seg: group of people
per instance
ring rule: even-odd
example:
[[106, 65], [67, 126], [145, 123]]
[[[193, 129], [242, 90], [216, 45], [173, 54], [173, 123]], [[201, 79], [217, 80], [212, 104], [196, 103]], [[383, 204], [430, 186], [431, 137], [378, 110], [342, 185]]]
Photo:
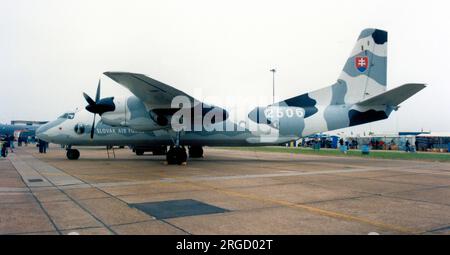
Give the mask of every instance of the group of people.
[[353, 139], [347, 140], [348, 139], [344, 140], [343, 138], [340, 138], [339, 141], [340, 148], [341, 147], [345, 145], [347, 149], [358, 149], [358, 147], [359, 145], [357, 140]]
[[9, 135], [2, 137], [0, 140], [1, 157], [6, 157], [8, 153], [8, 150], [13, 153], [14, 151], [14, 136], [11, 135], [7, 136]]
[[[0, 157], [7, 157], [7, 156], [9, 152], [14, 153], [15, 145], [14, 146], [15, 137], [11, 135], [7, 135], [5, 136], [0, 137]], [[48, 142], [39, 139], [37, 145], [39, 149], [39, 153], [46, 153], [49, 145]]]

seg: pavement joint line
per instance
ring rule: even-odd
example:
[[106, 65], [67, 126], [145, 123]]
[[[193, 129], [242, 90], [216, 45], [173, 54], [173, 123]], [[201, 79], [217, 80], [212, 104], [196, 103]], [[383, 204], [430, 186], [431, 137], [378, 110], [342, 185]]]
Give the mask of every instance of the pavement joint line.
[[[112, 229], [105, 223], [97, 217], [86, 208], [83, 206], [77, 201], [70, 196], [63, 190], [54, 184], [50, 182], [48, 182], [58, 190], [68, 197], [70, 201], [71, 201], [74, 203], [96, 220], [106, 228], [112, 233], [114, 234], [118, 234]], [[35, 198], [39, 205], [47, 216], [58, 232], [60, 234], [62, 234], [58, 228], [57, 227], [53, 220], [48, 213], [43, 207], [41, 203], [35, 195], [33, 193], [34, 198]], [[28, 166], [30, 167], [34, 169], [32, 166]], [[44, 175], [43, 178], [45, 178]]]
[[[87, 227], [82, 227], [68, 228], [60, 229], [63, 231], [72, 231], [79, 230], [94, 229], [106, 229], [106, 228], [99, 226], [89, 226]], [[108, 228], [107, 230], [109, 231]]]
[[62, 235], [55, 230], [51, 231], [40, 231], [24, 232], [15, 232], [3, 233], [0, 235], [41, 235], [47, 233], [55, 233], [59, 235]]
[[157, 220], [162, 222], [181, 231], [187, 234], [188, 235], [193, 235], [192, 233], [172, 223], [165, 219], [157, 219]]
[[2, 201], [1, 205], [28, 205], [31, 203], [29, 202], [5, 202], [3, 203]]
[[12, 194], [10, 193], [24, 194], [29, 193], [29, 189], [27, 188], [20, 188], [20, 190], [14, 189], [16, 188], [11, 188], [11, 190], [8, 190], [9, 188], [0, 187], [0, 195], [3, 194]]
[[394, 198], [396, 199], [409, 201], [425, 203], [433, 205], [438, 205], [443, 206], [450, 207], [450, 204], [446, 204], [433, 202], [421, 200], [420, 199], [416, 199], [401, 197], [390, 194], [387, 194], [382, 196], [392, 198]]
[[[353, 189], [349, 189], [350, 191], [355, 192], [361, 193], [370, 194], [374, 196], [384, 196], [393, 193], [398, 193], [405, 192], [416, 191], [423, 190], [420, 188], [418, 189], [412, 189], [399, 191], [383, 193], [376, 193], [372, 192], [364, 191]], [[329, 188], [330, 187], [325, 184], [313, 183], [309, 183], [312, 185], [313, 185], [325, 188]], [[357, 178], [360, 179], [366, 179], [364, 178]], [[334, 182], [333, 180], [332, 182]]]
[[[187, 177], [192, 181], [207, 180], [240, 179], [263, 178], [284, 177], [294, 176], [313, 175], [328, 175], [334, 173], [364, 172], [369, 171], [381, 171], [386, 169], [380, 168], [372, 168], [368, 169], [339, 169], [308, 172], [287, 173], [265, 174], [237, 175], [212, 177], [208, 176], [204, 177]], [[161, 180], [138, 181], [126, 182], [116, 182], [94, 183], [88, 183], [84, 182], [83, 184], [76, 184], [64, 186], [64, 188], [77, 188], [80, 186], [87, 185], [87, 188], [91, 187], [98, 188], [110, 187], [125, 186], [137, 185], [142, 184], [142, 185], [155, 183], [171, 183], [181, 181], [174, 177], [161, 177]], [[63, 185], [55, 185], [60, 187]]]
[[[392, 183], [397, 184], [412, 185], [419, 186], [428, 187], [431, 185], [423, 184], [418, 184], [403, 182], [387, 180], [381, 180], [377, 178], [392, 177], [399, 176], [403, 176], [403, 174], [401, 175], [387, 176], [369, 177], [357, 177], [349, 178], [342, 180], [327, 180], [323, 182], [338, 182], [342, 181], [361, 180], [365, 180], [383, 182]], [[340, 178], [340, 175], [334, 174], [329, 174], [333, 176], [339, 176]], [[407, 175], [412, 175], [410, 174], [404, 174]], [[411, 174], [414, 175], [416, 174]]]
[[[364, 223], [375, 226], [380, 227], [385, 229], [397, 231], [402, 233], [413, 234], [417, 233], [417, 231], [407, 228], [393, 225], [385, 223], [364, 218], [351, 215], [318, 208], [306, 205], [307, 204], [297, 204], [290, 202], [281, 200], [269, 199], [264, 199], [250, 195], [237, 193], [238, 196], [245, 197], [256, 200], [260, 199], [284, 205], [293, 208], [297, 208], [304, 209], [308, 211], [322, 215], [345, 220], [350, 221], [354, 221]], [[225, 191], [232, 194], [235, 192], [229, 191]]]
[[[442, 185], [434, 186], [426, 184], [417, 184], [402, 182], [397, 181], [381, 180], [375, 178], [379, 178], [381, 177], [355, 177], [355, 178], [340, 180], [338, 181], [348, 181], [354, 179], [367, 180], [384, 182], [396, 184], [413, 185], [417, 186], [421, 186], [420, 188], [403, 190], [401, 191], [388, 192], [380, 194], [379, 195], [387, 196], [388, 195], [414, 191], [433, 190], [431, 189], [449, 188], [450, 186], [450, 185]], [[315, 185], [323, 187], [325, 187], [323, 184], [311, 183], [311, 185]], [[371, 194], [375, 194], [376, 193], [364, 192], [365, 193]], [[361, 192], [361, 191], [356, 190], [352, 190], [352, 191]], [[386, 177], [393, 177], [391, 176], [383, 176], [383, 177], [380, 178]], [[327, 181], [330, 182], [337, 182], [334, 180], [332, 181]], [[400, 176], [402, 175], [397, 175]]]
[[113, 227], [124, 226], [129, 225], [141, 223], [152, 222], [157, 221], [156, 218], [152, 217], [154, 218], [149, 220], [144, 220], [132, 222], [127, 223], [113, 224], [109, 226]]
[[[40, 208], [41, 208], [42, 212], [45, 214], [53, 228], [54, 228], [59, 235], [61, 235], [62, 234], [60, 230], [54, 221], [50, 216], [46, 209], [44, 208], [41, 202], [33, 192], [31, 192], [31, 189], [28, 183], [23, 180], [23, 176], [21, 174], [20, 177], [25, 184], [28, 188], [29, 189], [31, 194]], [[20, 174], [15, 165], [14, 165], [12, 161], [11, 163], [18, 173]], [[11, 159], [9, 158], [7, 159], [11, 161]]]
[[[375, 179], [379, 177], [373, 178], [374, 177], [370, 177], [368, 178], [361, 178], [364, 179], [374, 181], [386, 182], [389, 183], [395, 184], [412, 185], [421, 186], [425, 188], [426, 187], [431, 187], [429, 188], [436, 187], [435, 185], [427, 184], [421, 184], [406, 182], [391, 180], [385, 180]], [[447, 186], [449, 185], [444, 185]]]
[[384, 194], [390, 195], [388, 194], [395, 194], [407, 192], [412, 191], [423, 191], [427, 190], [442, 189], [446, 189], [450, 188], [450, 185], [441, 185], [432, 187], [429, 186], [418, 189], [402, 191], [390, 192]]
[[[360, 217], [333, 211], [321, 209], [304, 204], [293, 203], [291, 202], [275, 199], [262, 198], [257, 196], [242, 193], [234, 191], [205, 184], [196, 183], [197, 185], [209, 187], [211, 189], [222, 192], [229, 195], [245, 198], [253, 200], [266, 202], [270, 202], [286, 206], [292, 208], [302, 209], [310, 212], [329, 217], [368, 224], [388, 230], [394, 231], [406, 234], [419, 234], [419, 231], [404, 227], [381, 222]], [[181, 177], [178, 179], [182, 179]]]
[[[85, 184], [86, 184], [92, 188], [93, 188], [101, 192], [102, 192], [111, 198], [118, 200], [125, 204], [131, 209], [137, 210], [140, 212], [137, 208], [133, 208], [128, 206], [128, 203], [123, 200], [117, 196], [114, 196], [106, 191], [99, 188], [90, 183], [88, 183], [83, 180], [80, 180]], [[159, 220], [152, 216], [152, 220], [160, 221], [173, 227], [189, 235], [191, 235], [191, 233], [171, 223], [164, 220]], [[117, 234], [112, 228], [108, 227], [106, 228], [111, 231], [113, 234]], [[63, 170], [59, 169], [61, 171], [73, 177], [74, 178], [79, 179], [67, 173]], [[62, 192], [68, 196], [66, 193], [61, 190], [61, 192]], [[100, 222], [106, 226], [103, 222], [99, 220]], [[94, 215], [91, 216], [94, 217], [96, 219]], [[128, 224], [132, 224], [134, 223], [130, 223]], [[79, 205], [80, 207], [82, 206], [80, 205]]]
[[[387, 175], [375, 177], [357, 177], [359, 176], [351, 177], [347, 177], [348, 180], [349, 179], [361, 179], [374, 178], [391, 177], [395, 177], [407, 175], [412, 175], [412, 173], [406, 172], [405, 173], [399, 174]], [[327, 175], [330, 175], [328, 176], [341, 177], [346, 177], [346, 176], [339, 175], [339, 174], [332, 173]]]
[[[381, 194], [368, 192], [367, 191], [363, 191], [353, 190], [349, 189], [349, 191], [358, 193], [363, 194], [365, 194], [369, 196], [378, 196]], [[308, 183], [309, 185], [318, 187], [322, 188], [326, 187], [324, 188], [329, 188], [329, 186], [326, 186], [322, 184], [317, 183], [313, 182], [315, 183], [310, 182], [312, 183]]]
[[[228, 195], [240, 197], [263, 202], [269, 202], [286, 206], [292, 208], [302, 209], [314, 213], [321, 215], [344, 220], [350, 221], [354, 221], [371, 225], [385, 229], [399, 232], [407, 234], [419, 234], [420, 232], [412, 229], [385, 223], [364, 218], [350, 215], [346, 214], [322, 209], [306, 205], [307, 204], [298, 204], [282, 200], [262, 198], [257, 196], [242, 193], [206, 184], [194, 183], [188, 180], [184, 181], [196, 185], [207, 187], [213, 190], [221, 192]], [[178, 177], [177, 179], [183, 180], [183, 177]], [[162, 174], [161, 177], [165, 177]]]
[[[210, 188], [218, 190], [222, 188], [216, 188], [218, 187], [211, 186]], [[283, 201], [282, 200], [277, 202], [286, 202], [290, 204], [292, 204], [291, 202]], [[192, 179], [191, 181], [187, 180], [187, 181], [186, 180], [182, 183], [188, 182], [192, 182]], [[254, 198], [258, 200], [261, 199], [263, 199], [259, 197]], [[350, 169], [346, 169], [346, 172], [350, 172]], [[167, 182], [170, 183], [180, 183], [178, 182]], [[248, 196], [245, 194], [239, 194], [241, 195]], [[299, 206], [303, 206], [305, 205], [299, 204]], [[234, 191], [230, 190], [228, 191], [232, 192]], [[352, 217], [354, 216], [348, 215], [346, 216], [350, 216]], [[364, 170], [367, 171], [371, 171], [369, 170]], [[399, 226], [395, 226], [393, 227], [397, 227]], [[378, 194], [373, 194], [376, 195]], [[336, 212], [331, 212], [334, 213]], [[391, 226], [393, 225], [388, 225]], [[318, 209], [317, 207], [316, 209]], [[321, 208], [320, 210], [322, 210]], [[372, 220], [371, 222], [373, 222]], [[383, 222], [382, 224], [384, 224]]]
[[105, 223], [99, 218], [96, 216], [90, 211], [86, 208], [80, 203], [73, 198], [63, 190], [58, 188], [58, 190], [59, 190], [64, 194], [74, 203], [87, 213], [97, 221], [101, 224], [112, 233], [116, 235], [118, 234]]
[[[157, 219], [155, 218], [157, 217], [151, 216], [153, 220], [162, 222], [171, 226], [189, 235], [193, 235], [191, 233], [186, 230], [171, 223], [166, 221], [167, 220], [161, 219]], [[95, 187], [93, 187], [100, 191], [108, 195], [113, 198], [118, 200], [124, 203], [131, 209], [133, 209], [143, 213], [143, 212], [137, 209], [138, 208], [130, 207], [129, 204], [130, 203], [128, 203], [117, 196], [114, 196], [108, 192], [99, 188]]]
[[358, 196], [342, 198], [333, 199], [323, 200], [311, 201], [302, 203], [300, 204], [310, 205], [323, 203], [332, 202], [348, 200], [353, 200], [363, 198], [374, 197], [378, 195], [370, 194], [366, 194], [368, 195]]
[[450, 224], [446, 224], [441, 227], [439, 227], [423, 232], [426, 233], [430, 233], [437, 232], [445, 230], [450, 230]]
[[[125, 204], [131, 209], [138, 210], [135, 208], [131, 208], [133, 207], [128, 206], [128, 203], [118, 197], [114, 196], [111, 194], [99, 188], [94, 186], [90, 183], [85, 182], [84, 180], [79, 180], [81, 181], [85, 184], [107, 195], [109, 199], [110, 198], [115, 199]], [[89, 214], [105, 226], [111, 233], [116, 234], [118, 234], [111, 228], [109, 228], [113, 225], [109, 226], [108, 226], [99, 219], [98, 219], [93, 215], [89, 212], [88, 211]], [[60, 189], [61, 193], [62, 192], [77, 204], [83, 209], [86, 209], [83, 207], [65, 192]], [[170, 225], [186, 233], [190, 234], [190, 233], [181, 228], [178, 227], [166, 222], [165, 223]], [[60, 169], [59, 170], [61, 171], [72, 177], [72, 178], [79, 179], [74, 176], [71, 175]], [[156, 218], [152, 216], [152, 220], [157, 220]], [[131, 224], [133, 223], [128, 223]]]

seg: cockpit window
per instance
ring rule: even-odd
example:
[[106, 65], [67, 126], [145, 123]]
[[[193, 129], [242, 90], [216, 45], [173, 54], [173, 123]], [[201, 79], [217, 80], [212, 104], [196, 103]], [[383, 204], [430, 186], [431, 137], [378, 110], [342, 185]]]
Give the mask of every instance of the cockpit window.
[[59, 117], [57, 118], [68, 119], [73, 119], [75, 115], [75, 113], [71, 112], [69, 113], [65, 113]]

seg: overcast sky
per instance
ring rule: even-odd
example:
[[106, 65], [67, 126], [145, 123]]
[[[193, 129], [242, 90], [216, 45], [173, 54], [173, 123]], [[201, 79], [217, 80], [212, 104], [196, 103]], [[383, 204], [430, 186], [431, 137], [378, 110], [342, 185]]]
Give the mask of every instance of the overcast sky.
[[[8, 122], [12, 119], [52, 120], [65, 111], [85, 106], [82, 91], [94, 96], [97, 82], [104, 71], [121, 71], [140, 72], [189, 93], [199, 90], [214, 103], [214, 97], [238, 95], [242, 97], [253, 95], [267, 96], [270, 104], [272, 89], [271, 68], [276, 68], [276, 95], [280, 100], [334, 84], [361, 30], [370, 27], [389, 30], [388, 61], [388, 89], [410, 82], [423, 82], [430, 85], [404, 103], [398, 112], [393, 113], [390, 119], [350, 129], [357, 132], [370, 129], [377, 132], [413, 130], [450, 131], [450, 31], [449, 4], [445, 1], [262, 1], [124, 1], [0, 0], [0, 123]], [[102, 96], [116, 96], [130, 93], [104, 76]]]

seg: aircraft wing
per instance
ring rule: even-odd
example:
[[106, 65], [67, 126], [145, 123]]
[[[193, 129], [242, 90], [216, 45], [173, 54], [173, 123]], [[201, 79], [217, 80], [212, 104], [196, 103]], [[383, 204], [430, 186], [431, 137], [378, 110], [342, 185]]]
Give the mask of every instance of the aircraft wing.
[[137, 97], [146, 104], [149, 108], [154, 109], [167, 109], [171, 108], [171, 103], [173, 98], [177, 96], [184, 96], [188, 98], [193, 105], [195, 99], [187, 94], [173, 87], [153, 79], [145, 75], [141, 74], [125, 72], [105, 72], [104, 74], [116, 82], [120, 84], [128, 89]]

